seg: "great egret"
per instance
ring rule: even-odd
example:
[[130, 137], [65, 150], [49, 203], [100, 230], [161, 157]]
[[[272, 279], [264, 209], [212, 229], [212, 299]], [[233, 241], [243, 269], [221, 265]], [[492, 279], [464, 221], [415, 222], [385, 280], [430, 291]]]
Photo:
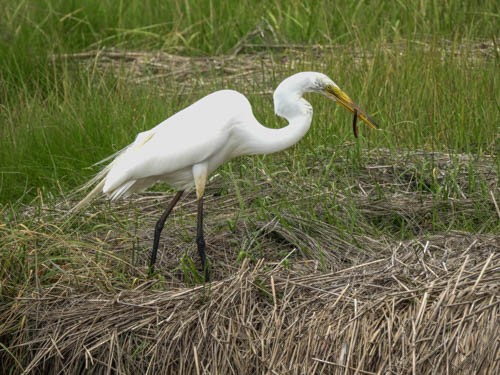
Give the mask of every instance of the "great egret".
[[283, 128], [275, 129], [265, 127], [254, 117], [251, 106], [246, 97], [237, 91], [229, 90], [216, 91], [204, 97], [193, 104], [168, 118], [150, 130], [139, 133], [133, 143], [109, 158], [115, 158], [89, 182], [86, 187], [97, 184], [89, 194], [73, 208], [74, 212], [91, 200], [96, 194], [105, 193], [112, 201], [142, 190], [160, 181], [164, 181], [178, 191], [156, 224], [150, 263], [150, 272], [154, 269], [161, 232], [167, 218], [185, 190], [195, 185], [198, 205], [196, 242], [206, 282], [210, 279], [206, 262], [205, 243], [203, 232], [203, 197], [208, 175], [227, 160], [241, 155], [274, 153], [292, 146], [304, 136], [311, 125], [313, 110], [311, 105], [303, 98], [303, 94], [310, 92], [323, 94], [354, 114], [353, 127], [357, 136], [356, 121], [358, 117], [372, 128], [377, 128], [375, 121], [371, 118], [344, 92], [326, 75], [316, 72], [302, 72], [290, 76], [280, 83], [274, 93], [274, 108], [276, 115], [284, 118], [290, 123]]

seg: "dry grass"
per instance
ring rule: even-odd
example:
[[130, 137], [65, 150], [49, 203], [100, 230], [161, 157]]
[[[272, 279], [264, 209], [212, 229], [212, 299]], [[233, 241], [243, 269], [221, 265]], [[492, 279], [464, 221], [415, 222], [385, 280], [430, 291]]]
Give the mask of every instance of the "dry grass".
[[[167, 84], [173, 80], [185, 88], [204, 86], [212, 87], [221, 77], [235, 85], [260, 88], [252, 94], [272, 94], [272, 88], [261, 89], [267, 86], [265, 77], [282, 71], [287, 73], [298, 70], [316, 70], [328, 72], [331, 68], [328, 56], [348, 58], [350, 64], [365, 66], [374, 59], [374, 53], [380, 53], [390, 56], [408, 53], [408, 48], [413, 45], [424, 53], [434, 48], [428, 43], [411, 41], [400, 43], [387, 43], [379, 45], [376, 51], [368, 51], [343, 45], [318, 45], [266, 44], [265, 47], [251, 42], [252, 33], [235, 46], [231, 54], [218, 56], [198, 57], [181, 56], [157, 51], [127, 51], [116, 49], [103, 49], [53, 56], [53, 61], [68, 61], [73, 64], [77, 62], [93, 75], [96, 70], [117, 73], [117, 76], [134, 84], [157, 84], [161, 90], [173, 95], [182, 95], [182, 90]], [[444, 40], [440, 46], [441, 59], [465, 54], [472, 64], [485, 61], [492, 61], [499, 52], [493, 41], [485, 40], [463, 43], [459, 45]]]
[[153, 291], [143, 285], [133, 289], [104, 294], [96, 293], [61, 295], [46, 291], [43, 295], [20, 299], [17, 313], [26, 317], [28, 335], [15, 343], [29, 349], [29, 363], [24, 371], [78, 373], [84, 368], [117, 373], [234, 373], [241, 374], [264, 373], [367, 373], [464, 373], [495, 373], [498, 369], [498, 316], [499, 304], [498, 291], [500, 258], [498, 238], [452, 233], [429, 238], [424, 242], [416, 240], [394, 244], [386, 249], [391, 255], [334, 272], [320, 272], [313, 262], [298, 262], [290, 271], [277, 264], [244, 262], [234, 274], [209, 285]]
[[[245, 374], [264, 373], [287, 374], [321, 373], [398, 374], [495, 374], [500, 370], [498, 337], [500, 238], [494, 235], [453, 231], [431, 233], [428, 213], [435, 209], [435, 195], [416, 188], [422, 163], [432, 157], [436, 169], [435, 178], [444, 178], [451, 156], [443, 154], [412, 153], [403, 158], [381, 151], [372, 153], [356, 178], [360, 186], [338, 187], [336, 214], [340, 220], [348, 220], [353, 200], [363, 214], [362, 229], [349, 235], [322, 218], [324, 206], [315, 204], [311, 213], [284, 212], [255, 220], [251, 202], [261, 196], [278, 196], [286, 191], [288, 204], [311, 200], [320, 193], [320, 202], [333, 192], [310, 190], [311, 175], [293, 189], [286, 185], [287, 174], [268, 175], [241, 202], [233, 193], [221, 194], [217, 177], [207, 190], [206, 231], [214, 281], [207, 285], [196, 285], [191, 274], [178, 266], [188, 254], [197, 260], [192, 238], [194, 202], [189, 197], [178, 207], [163, 237], [160, 264], [161, 274], [152, 279], [146, 276], [147, 253], [151, 240], [151, 229], [163, 193], [142, 194], [134, 203], [121, 203], [110, 209], [101, 201], [76, 220], [65, 221], [63, 206], [26, 210], [25, 215], [36, 220], [2, 228], [6, 236], [5, 246], [26, 248], [28, 259], [40, 258], [26, 284], [13, 293], [14, 299], [1, 310], [2, 361], [14, 373], [151, 373], [224, 373]], [[454, 191], [452, 207], [441, 215], [469, 215], [475, 196], [466, 194], [470, 180], [465, 169], [455, 184], [464, 188]], [[475, 163], [474, 174], [480, 173], [492, 194], [492, 202], [482, 202], [494, 216], [498, 181], [493, 164], [484, 159]], [[411, 239], [399, 239], [389, 231], [379, 232], [369, 223], [378, 222], [388, 228], [383, 218], [398, 216], [416, 228]], [[387, 195], [373, 200], [374, 181], [385, 188]], [[236, 210], [242, 216], [228, 229], [227, 224]], [[471, 164], [464, 156], [458, 156], [458, 163]], [[42, 259], [45, 253], [65, 254]], [[264, 209], [271, 211], [279, 206], [277, 202]]]

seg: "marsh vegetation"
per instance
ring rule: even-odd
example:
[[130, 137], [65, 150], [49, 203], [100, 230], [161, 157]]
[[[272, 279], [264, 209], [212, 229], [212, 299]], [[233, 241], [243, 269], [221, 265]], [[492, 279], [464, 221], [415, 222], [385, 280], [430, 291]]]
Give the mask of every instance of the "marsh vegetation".
[[[500, 266], [499, 91], [498, 2], [427, 1], [402, 3], [287, 1], [250, 2], [138, 1], [4, 1], [0, 38], [0, 361], [8, 373], [74, 373], [82, 371], [128, 373], [356, 373], [493, 373], [498, 370], [498, 270]], [[350, 115], [311, 95], [315, 113], [311, 130], [299, 144], [280, 154], [234, 159], [212, 176], [206, 194], [206, 240], [214, 282], [201, 285], [195, 242], [195, 195], [187, 194], [164, 230], [157, 274], [150, 278], [146, 271], [154, 222], [173, 192], [162, 184], [128, 201], [110, 203], [100, 199], [75, 218], [64, 214], [84, 194], [75, 190], [100, 169], [95, 163], [130, 143], [137, 132], [151, 127], [206, 94], [221, 88], [234, 88], [248, 96], [260, 121], [274, 128], [285, 125], [273, 114], [272, 91], [284, 77], [301, 70], [322, 70], [377, 120], [384, 130], [376, 133], [360, 125], [360, 138], [353, 139]]]

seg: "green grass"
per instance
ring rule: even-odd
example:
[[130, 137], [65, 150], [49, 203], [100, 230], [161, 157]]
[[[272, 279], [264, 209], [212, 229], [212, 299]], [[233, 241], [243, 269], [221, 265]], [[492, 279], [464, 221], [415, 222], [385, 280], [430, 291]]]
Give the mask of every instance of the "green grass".
[[5, 17], [3, 34], [5, 40], [16, 43], [31, 41], [32, 47], [50, 46], [49, 52], [55, 50], [74, 51], [97, 46], [145, 47], [188, 51], [192, 53], [218, 54], [226, 52], [258, 27], [270, 30], [274, 42], [296, 43], [345, 44], [353, 41], [368, 42], [378, 39], [391, 42], [402, 38], [415, 39], [441, 37], [450, 39], [463, 38], [488, 38], [497, 33], [498, 5], [495, 1], [465, 2], [456, 0], [445, 3], [435, 0], [413, 2], [377, 3], [363, 1], [340, 3], [329, 1], [283, 1], [277, 0], [265, 2], [245, 1], [238, 2], [178, 0], [170, 2], [155, 0], [147, 2], [134, 1], [88, 0], [84, 2], [58, 0], [22, 1], [2, 0], [2, 7]]
[[[490, 42], [497, 37], [498, 3], [488, 0], [481, 4], [431, 1], [387, 4], [280, 1], [256, 3], [237, 2], [204, 2], [176, 1], [173, 7], [162, 1], [144, 3], [140, 2], [90, 1], [25, 1], [17, 2], [4, 0], [2, 5], [6, 21], [0, 31], [0, 119], [1, 151], [0, 202], [10, 202], [35, 196], [37, 187], [51, 192], [59, 185], [66, 189], [84, 180], [78, 176], [82, 168], [129, 142], [136, 131], [146, 128], [205, 94], [222, 86], [205, 87], [174, 102], [172, 98], [159, 97], [155, 89], [120, 84], [114, 77], [79, 68], [70, 63], [54, 63], [52, 55], [108, 46], [123, 48], [157, 49], [190, 55], [230, 53], [240, 40], [265, 47], [276, 43], [317, 44], [339, 44], [338, 48], [318, 62], [317, 69], [329, 74], [379, 120], [385, 130], [385, 134], [370, 136], [369, 146], [382, 146], [454, 150], [458, 152], [491, 153], [495, 150], [498, 114], [498, 53], [491, 59], [482, 59], [468, 42], [481, 38]], [[314, 99], [317, 114], [312, 132], [299, 147], [317, 148], [325, 140], [331, 145], [342, 143], [349, 129], [333, 131], [326, 123], [349, 123], [348, 117], [328, 108], [326, 103]], [[275, 124], [270, 97], [252, 97], [262, 122]], [[350, 48], [375, 57], [354, 64]], [[280, 71], [275, 79], [264, 81], [262, 89], [272, 89], [288, 72]], [[403, 43], [402, 48], [385, 49], [386, 43]], [[250, 96], [255, 88], [237, 87]], [[265, 36], [261, 39], [251, 33], [260, 29]], [[451, 53], [443, 56], [444, 40]], [[421, 42], [428, 43], [428, 51], [421, 47]]]
[[[53, 78], [47, 91], [20, 87], [10, 88], [0, 115], [1, 126], [0, 131], [0, 201], [4, 203], [20, 201], [27, 202], [41, 190], [45, 195], [59, 196], [84, 182], [95, 170], [88, 167], [132, 141], [136, 133], [148, 128], [204, 95], [223, 86], [215, 83], [186, 91], [180, 96], [165, 96], [158, 86], [131, 85], [125, 81], [102, 72], [89, 72], [85, 69], [58, 65], [53, 67]], [[409, 43], [392, 50], [377, 44], [373, 46], [373, 58], [354, 64], [350, 53], [339, 55], [334, 51], [323, 56], [322, 60], [306, 67], [325, 71], [358, 102], [377, 119], [383, 128], [383, 132], [373, 132], [361, 125], [361, 148], [419, 149], [478, 154], [495, 154], [498, 146], [498, 78], [496, 61], [470, 61], [476, 57], [473, 52], [466, 51], [455, 57], [444, 55], [438, 45], [428, 51]], [[323, 158], [337, 147], [353, 140], [349, 114], [320, 97], [309, 96], [316, 112], [311, 131], [299, 144], [288, 152], [292, 171], [306, 170], [307, 157]], [[227, 86], [236, 88], [248, 95], [261, 122], [273, 126], [283, 125], [273, 114], [271, 95], [254, 95], [255, 88], [242, 87], [229, 80]], [[291, 73], [278, 68], [274, 75], [263, 81], [261, 89], [268, 90], [276, 86], [278, 80]], [[170, 92], [181, 91], [183, 82], [169, 81]], [[344, 149], [335, 153], [348, 152], [356, 162], [357, 149]], [[254, 163], [246, 158], [243, 162]], [[273, 156], [267, 158], [272, 164]]]
[[[357, 195], [356, 187], [370, 150], [385, 149], [397, 157], [419, 150], [472, 155], [471, 161], [493, 154], [497, 174], [499, 169], [498, 150], [498, 2], [425, 1], [388, 3], [311, 1], [231, 2], [194, 1], [154, 2], [76, 1], [19, 1], [2, 0], [5, 22], [0, 26], [0, 201], [5, 222], [19, 223], [18, 211], [23, 204], [58, 201], [94, 174], [97, 169], [90, 166], [131, 142], [137, 132], [147, 129], [209, 92], [225, 87], [236, 88], [249, 97], [261, 122], [270, 126], [284, 125], [274, 116], [271, 96], [257, 93], [275, 88], [280, 80], [297, 70], [314, 69], [328, 74], [380, 123], [384, 131], [372, 132], [361, 126], [362, 139], [353, 141], [350, 115], [320, 97], [309, 97], [315, 109], [312, 129], [298, 145], [278, 155], [241, 158], [223, 167], [220, 171], [226, 182], [225, 191], [235, 191], [239, 208], [265, 220], [284, 211], [302, 215], [311, 214], [313, 220], [323, 220], [348, 233], [358, 230], [356, 223], [365, 220], [373, 231], [388, 232], [405, 239], [416, 233], [411, 220], [401, 214], [366, 219], [356, 200], [339, 202], [334, 195], [327, 203], [344, 211], [347, 216], [338, 217], [329, 211], [316, 217], [315, 207], [321, 204], [324, 189]], [[262, 67], [261, 81], [246, 85], [216, 70], [206, 73], [192, 72], [192, 79], [209, 83], [188, 86], [181, 80], [170, 79], [149, 85], [132, 84], [117, 71], [108, 71], [99, 66], [53, 57], [63, 54], [112, 47], [122, 49], [157, 50], [189, 56], [202, 56], [257, 52], [275, 58], [272, 69]], [[402, 183], [415, 183], [416, 191], [431, 195], [437, 204], [428, 224], [436, 231], [451, 229], [474, 231], [497, 231], [491, 193], [498, 195], [472, 161], [464, 164], [457, 155], [443, 178], [435, 175], [440, 166], [431, 157], [408, 169], [404, 162], [393, 177]], [[285, 200], [270, 206], [266, 197], [256, 197], [250, 205], [243, 197], [256, 193], [255, 182], [261, 180], [263, 171], [269, 175], [285, 173], [298, 186], [309, 180], [311, 201], [296, 206]], [[447, 221], [438, 208], [462, 194], [478, 197], [477, 207]], [[298, 60], [293, 67], [279, 63], [283, 57]], [[235, 228], [239, 219], [235, 216], [228, 219], [228, 227]], [[376, 186], [380, 199], [387, 198], [389, 192]], [[320, 53], [307, 46], [331, 46]], [[293, 45], [302, 47], [290, 50], [280, 48]], [[161, 85], [169, 86], [167, 95]]]

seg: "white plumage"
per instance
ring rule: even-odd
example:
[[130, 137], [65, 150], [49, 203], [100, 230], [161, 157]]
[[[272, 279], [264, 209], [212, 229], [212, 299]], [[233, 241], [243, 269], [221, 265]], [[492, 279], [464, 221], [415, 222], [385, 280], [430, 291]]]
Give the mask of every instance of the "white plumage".
[[132, 193], [140, 191], [161, 180], [181, 192], [195, 184], [198, 200], [202, 201], [207, 176], [227, 160], [244, 154], [266, 154], [279, 151], [292, 146], [305, 135], [311, 124], [313, 111], [311, 106], [302, 96], [307, 92], [320, 93], [337, 102], [356, 115], [369, 126], [376, 128], [375, 122], [350, 99], [332, 80], [322, 73], [310, 72], [302, 72], [285, 79], [274, 92], [274, 106], [276, 114], [288, 120], [288, 126], [277, 129], [268, 128], [260, 124], [253, 114], [251, 106], [246, 97], [237, 91], [229, 90], [221, 90], [208, 95], [168, 118], [150, 130], [138, 134], [134, 142], [116, 154], [113, 160], [96, 175], [85, 187], [97, 184], [94, 188], [73, 210], [77, 210], [87, 203], [97, 194], [103, 193], [112, 199], [128, 196]]
[[206, 163], [210, 173], [225, 160], [238, 155], [238, 146], [241, 142], [242, 133], [239, 127], [253, 119], [250, 104], [244, 96], [235, 91], [225, 90], [213, 93], [203, 98], [187, 108], [177, 113], [150, 130], [139, 134], [134, 143], [115, 159], [111, 168], [105, 178], [103, 192], [115, 198], [140, 190], [159, 180], [165, 181], [173, 187], [180, 190], [185, 189], [193, 185], [192, 166], [199, 163]]

